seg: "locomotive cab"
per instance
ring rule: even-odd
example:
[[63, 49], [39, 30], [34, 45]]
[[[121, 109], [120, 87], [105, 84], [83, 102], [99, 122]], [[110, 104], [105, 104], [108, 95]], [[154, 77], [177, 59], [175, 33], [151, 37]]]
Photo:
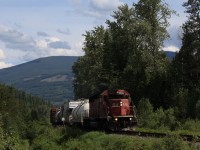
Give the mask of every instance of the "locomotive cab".
[[115, 116], [122, 116], [133, 115], [133, 112], [130, 111], [130, 97], [129, 95], [125, 95], [125, 94], [121, 92], [116, 92], [118, 93], [109, 95], [108, 100], [109, 98], [109, 107], [110, 105], [109, 109], [110, 108], [109, 112], [110, 110], [110, 115], [114, 117]]

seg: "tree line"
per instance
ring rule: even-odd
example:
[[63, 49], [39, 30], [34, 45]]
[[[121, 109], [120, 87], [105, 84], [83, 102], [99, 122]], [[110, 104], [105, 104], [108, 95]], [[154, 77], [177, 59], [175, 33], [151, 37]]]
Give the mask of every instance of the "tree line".
[[39, 134], [34, 132], [37, 130], [35, 129], [37, 124], [39, 124], [35, 122], [45, 123], [50, 121], [49, 120], [47, 121], [51, 104], [38, 97], [32, 96], [16, 89], [12, 87], [0, 84], [0, 149], [5, 150], [29, 149], [30, 147], [29, 146], [33, 139]]
[[126, 4], [119, 7], [113, 14], [111, 20], [106, 20], [106, 27], [102, 26], [98, 26], [84, 34], [85, 38], [83, 50], [85, 54], [84, 56], [80, 57], [73, 67], [73, 71], [75, 75], [74, 88], [75, 97], [88, 97], [105, 89], [125, 89], [131, 93], [133, 100], [137, 106], [141, 99], [149, 99], [150, 102], [155, 110], [161, 107], [165, 109], [173, 108], [176, 114], [176, 116], [183, 119], [188, 117], [195, 118], [200, 118], [200, 43], [200, 19], [199, 15], [200, 9], [200, 2], [197, 0], [189, 0], [183, 3], [184, 6], [188, 15], [188, 19], [182, 26], [183, 33], [182, 38], [182, 45], [180, 51], [176, 53], [175, 59], [171, 60], [167, 58], [163, 50], [164, 41], [170, 37], [166, 29], [170, 25], [168, 21], [173, 14], [177, 15], [175, 11], [170, 9], [168, 5], [162, 0], [139, 0], [138, 3], [135, 3], [130, 7]]

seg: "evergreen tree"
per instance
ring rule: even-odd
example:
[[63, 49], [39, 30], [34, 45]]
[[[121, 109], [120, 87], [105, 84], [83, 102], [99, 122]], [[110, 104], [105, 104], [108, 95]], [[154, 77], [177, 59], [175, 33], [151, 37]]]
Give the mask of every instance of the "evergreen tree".
[[[200, 89], [200, 77], [199, 79], [200, 71], [200, 1], [198, 0], [188, 0], [188, 1], [183, 4], [183, 5], [186, 9], [186, 13], [188, 13], [188, 20], [183, 24], [182, 29], [183, 29], [182, 46], [180, 50], [177, 54], [174, 60], [173, 64], [174, 70], [173, 69], [174, 78], [174, 82], [173, 86], [174, 91], [181, 91], [178, 89], [186, 89], [184, 90], [188, 92], [186, 93], [181, 93], [184, 95], [188, 95], [188, 96], [184, 98], [184, 103], [180, 106], [186, 106], [188, 107], [184, 107], [184, 112], [180, 111], [179, 113], [181, 114], [183, 113], [188, 115], [186, 116], [190, 116], [195, 117], [195, 106], [200, 96], [199, 87]], [[178, 99], [174, 100], [176, 101], [175, 105], [183, 103]], [[183, 107], [180, 108], [179, 110], [183, 110]], [[173, 94], [176, 95], [176, 93]]]
[[100, 27], [96, 27], [94, 30], [88, 31], [87, 31], [85, 35], [85, 39], [83, 51], [85, 52], [85, 56], [82, 57], [75, 63], [73, 67], [73, 71], [75, 75], [74, 86], [75, 97], [83, 97], [88, 98], [90, 95], [100, 91], [100, 89], [99, 85], [101, 84], [102, 72], [103, 71], [102, 67], [102, 63], [103, 57], [102, 59], [103, 51], [103, 42], [104, 38], [105, 30], [103, 26], [98, 26]]
[[199, 85], [200, 81], [200, 31], [200, 1], [198, 0], [188, 0], [188, 2], [186, 2], [182, 5], [186, 8], [186, 13], [188, 13], [189, 14], [188, 19], [183, 25], [182, 27], [183, 31], [182, 46], [179, 53], [177, 55], [175, 59], [175, 63], [178, 74], [177, 73], [179, 82], [184, 82], [184, 85], [187, 86], [192, 87], [196, 85]]

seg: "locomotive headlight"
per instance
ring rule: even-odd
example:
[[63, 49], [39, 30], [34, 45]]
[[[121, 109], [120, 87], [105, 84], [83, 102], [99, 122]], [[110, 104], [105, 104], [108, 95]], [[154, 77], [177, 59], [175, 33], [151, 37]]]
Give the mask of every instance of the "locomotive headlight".
[[130, 122], [132, 119], [133, 118], [129, 118]]
[[65, 119], [63, 116], [61, 119], [64, 123]]
[[115, 121], [118, 121], [118, 118], [115, 118]]
[[122, 106], [122, 102], [120, 102], [120, 106]]

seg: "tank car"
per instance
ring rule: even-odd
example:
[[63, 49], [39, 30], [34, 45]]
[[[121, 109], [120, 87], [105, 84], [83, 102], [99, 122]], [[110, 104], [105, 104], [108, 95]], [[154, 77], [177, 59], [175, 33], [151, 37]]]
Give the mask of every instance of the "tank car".
[[73, 124], [72, 120], [73, 116], [72, 118], [72, 113], [73, 109], [80, 105], [83, 101], [82, 99], [79, 99], [75, 101], [70, 101], [66, 102], [62, 105], [61, 110], [63, 115], [64, 121], [64, 123], [71, 126]]
[[96, 127], [101, 128], [105, 128], [113, 130], [118, 130], [130, 127], [133, 127], [136, 122], [136, 118], [135, 107], [131, 101], [131, 99], [130, 95], [127, 91], [123, 90], [106, 90], [100, 94], [95, 95], [89, 98], [89, 117], [84, 119], [85, 126]]
[[83, 126], [84, 124], [84, 120], [88, 118], [89, 118], [89, 99], [84, 99], [79, 105], [72, 110], [72, 124], [74, 125]]
[[83, 102], [83, 101], [84, 100], [80, 99], [76, 101], [70, 101], [64, 102], [60, 108], [55, 108], [57, 107], [51, 108], [50, 115], [50, 122], [51, 122], [53, 126], [60, 125], [72, 125], [72, 110], [77, 107], [77, 106]]

